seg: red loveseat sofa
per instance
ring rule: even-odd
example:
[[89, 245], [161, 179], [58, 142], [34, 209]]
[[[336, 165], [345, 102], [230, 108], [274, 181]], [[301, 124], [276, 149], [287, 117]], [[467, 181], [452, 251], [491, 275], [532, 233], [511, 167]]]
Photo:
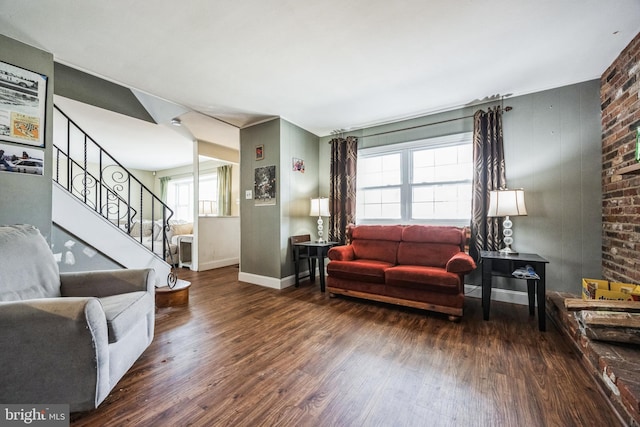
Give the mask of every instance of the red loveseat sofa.
[[327, 290], [331, 296], [338, 294], [413, 307], [448, 314], [451, 320], [457, 320], [463, 315], [464, 293], [464, 276], [477, 268], [474, 260], [464, 252], [466, 234], [462, 228], [443, 226], [413, 225], [408, 226], [392, 225], [364, 225], [349, 227], [350, 244], [331, 248], [328, 253], [329, 262], [327, 266]]

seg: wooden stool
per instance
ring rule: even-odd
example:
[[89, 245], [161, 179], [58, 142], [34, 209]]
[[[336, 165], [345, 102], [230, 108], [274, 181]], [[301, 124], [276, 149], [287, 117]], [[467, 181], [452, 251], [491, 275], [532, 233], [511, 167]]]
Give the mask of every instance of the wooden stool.
[[171, 288], [167, 286], [160, 287], [155, 289], [155, 301], [156, 307], [161, 308], [167, 307], [184, 306], [188, 305], [189, 297], [189, 288], [192, 284], [187, 281], [179, 280], [174, 288]]

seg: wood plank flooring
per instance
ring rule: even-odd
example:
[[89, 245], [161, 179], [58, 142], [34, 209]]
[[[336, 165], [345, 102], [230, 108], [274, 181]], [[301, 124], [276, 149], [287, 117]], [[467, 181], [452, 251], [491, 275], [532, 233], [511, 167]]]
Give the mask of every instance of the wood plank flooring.
[[621, 425], [552, 323], [544, 334], [538, 331], [536, 318], [530, 318], [526, 307], [492, 302], [490, 321], [483, 321], [479, 299], [467, 298], [464, 316], [459, 324], [448, 321], [444, 315], [340, 297], [331, 298], [309, 282], [279, 291], [237, 281], [237, 266], [196, 273], [181, 269], [178, 277], [192, 282], [189, 306], [157, 309], [155, 340], [96, 411], [72, 414], [72, 426], [474, 426], [612, 426]]

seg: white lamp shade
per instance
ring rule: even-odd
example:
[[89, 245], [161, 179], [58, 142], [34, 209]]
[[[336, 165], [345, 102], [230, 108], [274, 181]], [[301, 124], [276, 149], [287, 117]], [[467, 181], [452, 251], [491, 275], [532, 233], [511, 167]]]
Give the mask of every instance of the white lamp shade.
[[329, 210], [329, 202], [328, 198], [317, 198], [311, 199], [310, 210], [310, 216], [325, 216], [325, 217], [330, 215]]
[[516, 189], [514, 190], [498, 190], [490, 191], [490, 195], [489, 206], [487, 216], [492, 217], [519, 216], [527, 215], [527, 213], [524, 198], [524, 191], [521, 189]]

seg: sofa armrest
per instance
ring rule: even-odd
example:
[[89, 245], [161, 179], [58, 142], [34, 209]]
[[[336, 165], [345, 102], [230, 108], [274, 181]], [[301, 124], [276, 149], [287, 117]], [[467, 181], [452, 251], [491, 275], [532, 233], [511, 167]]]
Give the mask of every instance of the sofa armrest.
[[0, 303], [0, 346], [3, 350], [0, 354], [0, 403], [49, 402], [69, 403], [72, 410], [85, 410], [96, 406], [96, 402], [104, 398], [109, 393], [109, 354], [105, 314], [99, 301], [95, 298], [44, 298]]
[[355, 257], [352, 246], [350, 245], [344, 245], [342, 246], [337, 246], [333, 247], [329, 250], [327, 255], [330, 260], [349, 261], [354, 259]]
[[463, 252], [458, 252], [447, 262], [446, 266], [446, 270], [453, 273], [460, 274], [468, 274], [476, 268], [476, 264], [472, 257], [467, 254]]
[[60, 274], [61, 286], [60, 288], [62, 296], [69, 297], [105, 297], [125, 293], [139, 291], [145, 291], [153, 293], [155, 285], [155, 271], [152, 269], [123, 269], [121, 270], [109, 270], [85, 272], [63, 273]]

